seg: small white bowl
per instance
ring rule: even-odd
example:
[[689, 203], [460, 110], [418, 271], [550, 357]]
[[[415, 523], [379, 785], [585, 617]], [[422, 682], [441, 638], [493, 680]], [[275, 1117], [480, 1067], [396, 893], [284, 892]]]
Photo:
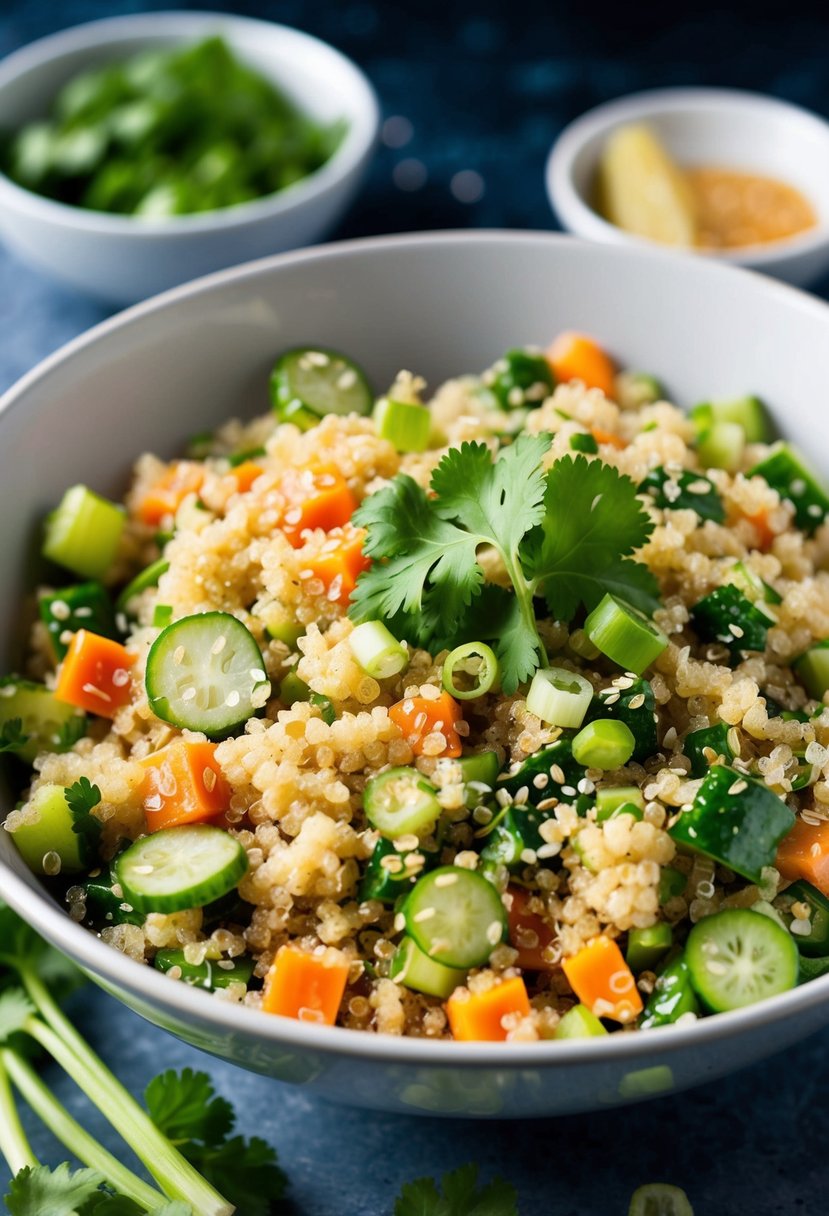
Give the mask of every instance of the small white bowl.
[[277, 193], [232, 208], [154, 220], [97, 212], [57, 202], [24, 189], [0, 173], [0, 232], [11, 249], [40, 270], [85, 293], [115, 303], [130, 303], [209, 272], [265, 255], [315, 243], [333, 227], [356, 192], [378, 137], [379, 109], [375, 93], [363, 73], [345, 56], [314, 37], [274, 23], [218, 13], [154, 12], [95, 21], [36, 41], [0, 62], [0, 110], [5, 128], [13, 130], [44, 113], [61, 86], [76, 74], [108, 62], [124, 59], [145, 49], [196, 42], [211, 35], [221, 35], [237, 56], [277, 84], [305, 112], [323, 123], [344, 118], [348, 130], [331, 159], [313, 174]]
[[704, 256], [761, 271], [800, 286], [813, 281], [829, 268], [829, 123], [800, 107], [768, 97], [743, 91], [691, 88], [648, 91], [616, 100], [593, 109], [566, 127], [552, 148], [546, 167], [547, 195], [564, 229], [591, 240], [617, 244], [651, 244], [604, 220], [590, 204], [590, 195], [601, 153], [609, 136], [617, 129], [632, 122], [650, 125], [681, 164], [704, 164], [756, 173], [779, 179], [799, 189], [816, 209], [818, 225], [804, 234], [776, 242], [725, 251], [694, 251], [694, 256]]

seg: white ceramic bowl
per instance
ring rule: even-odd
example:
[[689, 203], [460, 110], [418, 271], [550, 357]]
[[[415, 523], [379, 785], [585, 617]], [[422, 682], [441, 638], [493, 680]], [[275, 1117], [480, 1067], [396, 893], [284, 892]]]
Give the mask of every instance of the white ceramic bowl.
[[303, 110], [323, 123], [343, 118], [349, 129], [331, 159], [312, 175], [271, 196], [217, 211], [150, 220], [91, 211], [47, 199], [20, 187], [0, 173], [0, 233], [15, 252], [42, 271], [83, 292], [113, 303], [130, 303], [214, 270], [318, 241], [333, 227], [355, 194], [375, 145], [379, 124], [379, 107], [372, 87], [357, 66], [332, 47], [302, 32], [268, 22], [218, 13], [151, 12], [96, 21], [41, 39], [0, 62], [0, 112], [3, 128], [13, 130], [44, 113], [61, 86], [78, 73], [147, 49], [192, 42], [220, 33], [238, 57], [278, 84]]
[[[83, 480], [104, 493], [122, 494], [135, 456], [147, 449], [173, 456], [190, 436], [234, 415], [250, 416], [268, 409], [267, 374], [279, 350], [310, 341], [343, 349], [364, 365], [379, 392], [402, 366], [424, 374], [434, 388], [446, 376], [485, 367], [511, 345], [545, 342], [568, 326], [593, 332], [619, 359], [657, 374], [681, 403], [748, 392], [761, 392], [781, 428], [829, 470], [829, 417], [816, 386], [829, 384], [829, 307], [774, 282], [710, 262], [642, 248], [601, 246], [550, 235], [475, 232], [401, 237], [341, 244], [260, 261], [178, 289], [109, 320], [47, 359], [0, 400], [0, 516], [8, 521], [0, 554], [0, 671], [13, 670], [20, 661], [24, 596], [37, 580], [35, 553], [40, 522], [64, 487]], [[507, 1045], [406, 1040], [308, 1024], [227, 1005], [126, 958], [71, 921], [23, 866], [8, 835], [0, 830], [0, 893], [46, 937], [82, 965], [99, 983], [153, 1022], [206, 1050], [277, 1078], [309, 1085], [320, 1093], [355, 1105], [450, 1115], [522, 1117], [598, 1108], [709, 1080], [770, 1054], [829, 1022], [829, 976], [750, 1008], [703, 1020], [695, 1025], [592, 1040]], [[0, 808], [14, 805], [14, 791], [0, 790]]]
[[819, 218], [816, 229], [786, 240], [729, 251], [701, 252], [693, 254], [759, 270], [800, 286], [818, 279], [829, 267], [829, 123], [807, 110], [773, 98], [741, 91], [694, 88], [649, 91], [615, 100], [593, 109], [567, 126], [554, 144], [546, 166], [547, 196], [563, 227], [578, 236], [605, 243], [642, 245], [649, 243], [607, 222], [592, 208], [590, 197], [599, 160], [609, 135], [623, 125], [643, 122], [653, 128], [679, 163], [714, 165], [775, 177], [796, 187], [810, 200]]

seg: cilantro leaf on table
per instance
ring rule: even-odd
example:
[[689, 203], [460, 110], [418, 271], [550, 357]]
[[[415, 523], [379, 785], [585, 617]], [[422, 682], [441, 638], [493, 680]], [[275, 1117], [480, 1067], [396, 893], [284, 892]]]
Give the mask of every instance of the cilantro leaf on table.
[[440, 1192], [433, 1178], [418, 1179], [405, 1185], [395, 1205], [394, 1216], [518, 1216], [516, 1192], [512, 1186], [499, 1178], [493, 1179], [489, 1184], [478, 1187], [478, 1165], [469, 1164], [443, 1176]]
[[98, 1189], [105, 1179], [95, 1170], [83, 1168], [74, 1171], [65, 1161], [53, 1170], [45, 1166], [25, 1167], [12, 1179], [6, 1198], [6, 1207], [11, 1216], [87, 1216], [88, 1212], [95, 1211], [96, 1197], [103, 1194]]
[[100, 820], [91, 813], [102, 800], [100, 789], [83, 776], [65, 790], [65, 798], [72, 817], [72, 830], [81, 837], [83, 856], [90, 861], [98, 855], [102, 826]]
[[646, 566], [631, 559], [630, 554], [644, 544], [654, 527], [638, 497], [635, 484], [613, 467], [596, 460], [566, 456], [554, 463], [547, 476], [544, 504], [546, 509], [539, 527], [526, 539], [522, 555], [527, 574], [536, 588], [543, 593], [554, 618], [569, 621], [582, 603], [590, 611], [608, 591], [650, 615], [658, 605], [658, 584]]
[[29, 736], [24, 732], [21, 718], [13, 718], [4, 722], [0, 728], [0, 753], [16, 752], [28, 742]]
[[278, 1165], [276, 1151], [256, 1136], [248, 1140], [240, 1136], [230, 1136], [235, 1124], [235, 1114], [230, 1104], [217, 1095], [207, 1074], [186, 1068], [180, 1074], [171, 1069], [152, 1080], [144, 1093], [148, 1110], [155, 1124], [203, 1176], [246, 1216], [268, 1216], [274, 1203], [285, 1192], [286, 1178]]
[[22, 1030], [28, 1020], [35, 1012], [34, 1006], [21, 987], [11, 987], [0, 993], [0, 1044], [4, 1043], [13, 1035]]

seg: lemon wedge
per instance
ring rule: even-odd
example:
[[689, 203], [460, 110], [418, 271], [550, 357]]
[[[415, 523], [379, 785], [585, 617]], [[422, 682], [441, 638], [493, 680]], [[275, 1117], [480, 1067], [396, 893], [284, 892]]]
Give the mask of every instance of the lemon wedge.
[[675, 247], [691, 248], [696, 244], [697, 225], [692, 191], [682, 171], [650, 128], [643, 125], [631, 125], [620, 128], [608, 139], [599, 165], [597, 187], [599, 211], [613, 224], [632, 234]]

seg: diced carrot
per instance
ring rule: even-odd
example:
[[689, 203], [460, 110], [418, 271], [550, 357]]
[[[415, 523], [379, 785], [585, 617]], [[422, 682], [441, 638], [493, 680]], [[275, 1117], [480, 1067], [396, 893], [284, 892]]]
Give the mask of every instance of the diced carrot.
[[621, 1023], [629, 1023], [642, 1011], [643, 1005], [633, 976], [616, 942], [602, 934], [593, 939], [575, 955], [563, 961], [562, 966], [565, 976], [581, 1002], [597, 1017], [612, 1019]]
[[563, 382], [578, 379], [588, 387], [601, 389], [608, 398], [613, 398], [615, 373], [612, 361], [603, 349], [590, 337], [571, 331], [565, 331], [554, 340], [547, 352], [547, 359], [558, 382]]
[[599, 444], [609, 444], [619, 449], [623, 449], [628, 446], [626, 441], [618, 435], [595, 426], [590, 428], [593, 436]]
[[805, 819], [799, 817], [791, 830], [779, 844], [775, 865], [782, 877], [788, 880], [805, 879], [829, 898], [829, 822], [823, 821], [813, 824], [807, 823]]
[[452, 1035], [457, 1041], [505, 1041], [509, 1032], [504, 1023], [505, 1017], [526, 1017], [530, 1012], [530, 1005], [525, 983], [520, 976], [501, 981], [483, 992], [472, 993], [462, 988], [446, 1001], [446, 1010]]
[[177, 739], [170, 744], [140, 761], [145, 771], [141, 792], [149, 833], [179, 825], [213, 820], [227, 810], [231, 791], [215, 758], [216, 744], [208, 742], [193, 742]]
[[518, 953], [517, 966], [524, 970], [537, 971], [550, 971], [555, 966], [545, 958], [544, 951], [551, 943], [554, 936], [553, 931], [541, 915], [527, 910], [532, 896], [523, 888], [511, 885], [508, 890], [511, 901], [508, 911], [509, 933], [510, 944]]
[[137, 660], [120, 643], [83, 629], [74, 634], [59, 670], [54, 695], [57, 700], [103, 717], [113, 718], [118, 709], [129, 702], [131, 695], [129, 668]]
[[239, 494], [248, 492], [255, 481], [263, 474], [264, 470], [262, 466], [251, 460], [248, 460], [243, 462], [231, 471], [232, 475], [236, 480]]
[[348, 978], [349, 968], [348, 963], [330, 963], [323, 957], [303, 951], [293, 946], [284, 946], [279, 951], [266, 977], [262, 1007], [265, 1012], [321, 1024], [334, 1025]]
[[303, 570], [310, 570], [313, 577], [324, 583], [328, 600], [347, 606], [359, 575], [371, 565], [370, 561], [363, 553], [362, 548], [366, 533], [362, 530], [349, 525], [332, 530], [321, 550], [303, 563]]
[[391, 706], [388, 711], [390, 717], [401, 730], [416, 756], [427, 754], [424, 749], [426, 739], [433, 734], [442, 733], [446, 745], [438, 752], [428, 751], [429, 756], [460, 757], [462, 750], [460, 738], [456, 729], [456, 724], [464, 719], [459, 705], [445, 690], [436, 699], [428, 699], [422, 696], [409, 697]]
[[770, 526], [768, 509], [762, 509], [754, 514], [744, 514], [744, 518], [754, 527], [757, 537], [757, 548], [764, 552], [770, 548], [777, 534]]
[[356, 498], [337, 469], [329, 466], [290, 471], [283, 477], [280, 487], [286, 503], [280, 527], [292, 545], [297, 548], [303, 544], [302, 532], [319, 528], [327, 532], [347, 524], [357, 507]]
[[178, 461], [169, 465], [159, 479], [147, 492], [139, 505], [138, 514], [141, 521], [151, 526], [158, 526], [166, 516], [174, 514], [188, 494], [197, 493], [201, 489], [205, 475], [203, 466], [199, 463], [190, 461]]

